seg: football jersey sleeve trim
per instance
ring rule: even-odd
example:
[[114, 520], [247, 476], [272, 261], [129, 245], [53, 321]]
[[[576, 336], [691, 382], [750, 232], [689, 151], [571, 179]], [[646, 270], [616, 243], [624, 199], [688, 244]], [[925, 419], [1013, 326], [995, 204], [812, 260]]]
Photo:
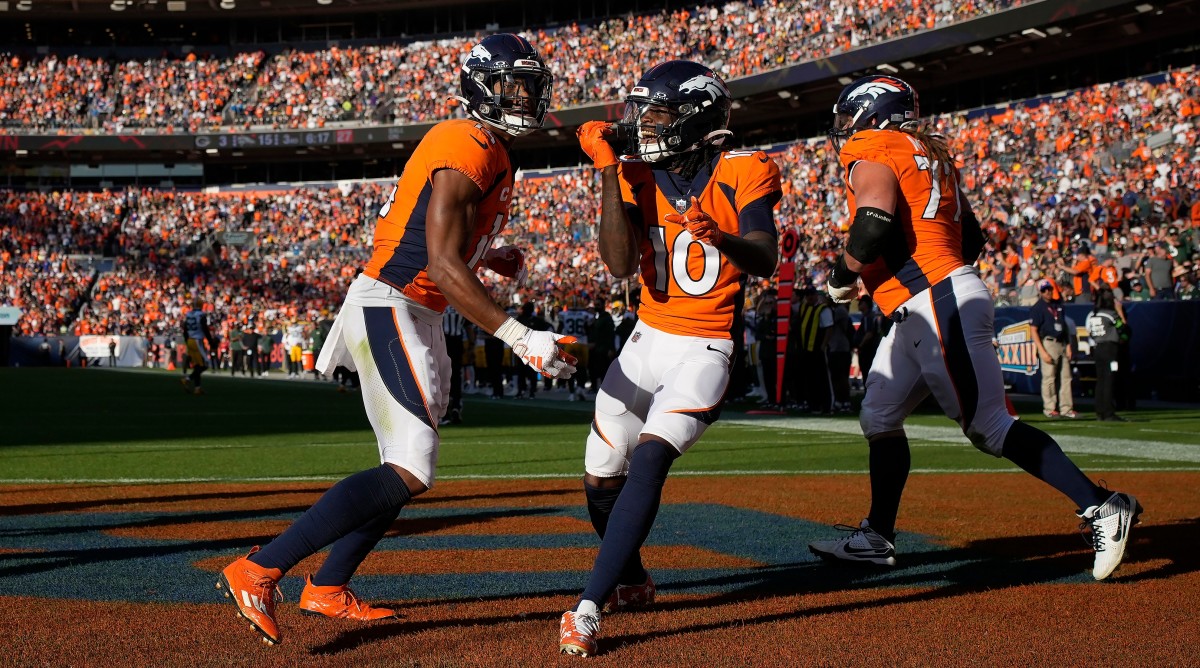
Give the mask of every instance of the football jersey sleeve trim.
[[473, 181], [479, 189], [481, 194], [487, 191], [491, 185], [478, 170], [474, 170], [467, 166], [455, 161], [445, 160], [439, 160], [429, 164], [430, 183], [432, 183], [433, 176], [438, 171], [442, 169], [451, 169], [463, 174]]
[[769, 233], [774, 237], [778, 237], [778, 230], [774, 219], [773, 210], [782, 197], [782, 192], [770, 192], [742, 207], [738, 214], [739, 234], [743, 237], [753, 231], [761, 231]]

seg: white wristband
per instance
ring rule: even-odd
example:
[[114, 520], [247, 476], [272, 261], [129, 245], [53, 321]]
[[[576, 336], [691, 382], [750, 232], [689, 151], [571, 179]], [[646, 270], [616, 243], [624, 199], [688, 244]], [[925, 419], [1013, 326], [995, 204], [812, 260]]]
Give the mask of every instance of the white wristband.
[[500, 339], [512, 347], [530, 332], [530, 329], [517, 321], [514, 318], [510, 317], [495, 331], [494, 336]]

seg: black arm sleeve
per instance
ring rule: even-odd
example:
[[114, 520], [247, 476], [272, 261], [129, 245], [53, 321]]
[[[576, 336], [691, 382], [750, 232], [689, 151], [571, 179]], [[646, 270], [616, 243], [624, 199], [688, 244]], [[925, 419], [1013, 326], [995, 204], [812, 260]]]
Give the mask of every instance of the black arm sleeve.
[[968, 265], [974, 264], [986, 243], [986, 239], [979, 222], [973, 211], [968, 210], [964, 214], [961, 221], [962, 231], [962, 253], [963, 261]]
[[864, 265], [870, 264], [876, 260], [884, 250], [892, 228], [895, 224], [895, 215], [874, 207], [858, 207], [850, 229], [846, 249], [850, 256]]

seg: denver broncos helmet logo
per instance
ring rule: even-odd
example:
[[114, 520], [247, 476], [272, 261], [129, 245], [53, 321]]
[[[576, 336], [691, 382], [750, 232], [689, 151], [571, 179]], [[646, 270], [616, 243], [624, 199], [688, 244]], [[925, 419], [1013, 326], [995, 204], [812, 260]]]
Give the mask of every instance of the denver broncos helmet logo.
[[721, 97], [729, 97], [729, 93], [724, 83], [713, 75], [705, 74], [701, 74], [693, 77], [680, 85], [678, 90], [682, 93], [689, 93], [695, 91], [707, 93], [714, 102]]
[[888, 93], [900, 93], [904, 90], [891, 82], [891, 81], [883, 79], [880, 79], [862, 84], [853, 90], [848, 94], [847, 98], [852, 100], [864, 96], [869, 96], [873, 99], [877, 99], [881, 94]]
[[476, 44], [471, 51], [468, 57], [468, 60], [490, 61], [492, 58], [492, 54], [481, 44]]

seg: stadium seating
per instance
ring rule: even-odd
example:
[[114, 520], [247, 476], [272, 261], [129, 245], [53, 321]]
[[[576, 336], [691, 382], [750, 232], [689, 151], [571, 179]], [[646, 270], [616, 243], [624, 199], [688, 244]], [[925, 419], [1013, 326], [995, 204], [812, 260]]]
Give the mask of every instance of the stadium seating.
[[[346, 286], [370, 254], [373, 219], [391, 185], [375, 181], [344, 190], [325, 187], [218, 193], [193, 193], [148, 189], [101, 193], [0, 193], [0, 301], [27, 309], [18, 333], [115, 333], [133, 335], [172, 334], [191, 294], [205, 297], [224, 328], [235, 322], [272, 323], [281, 318], [310, 318], [338, 308]], [[998, 291], [1000, 247], [1021, 249], [1021, 284], [1030, 284], [1043, 272], [1061, 272], [1054, 262], [1081, 241], [1090, 240], [1097, 251], [1118, 254], [1120, 267], [1136, 262], [1149, 244], [1167, 243], [1193, 286], [1200, 244], [1200, 209], [1194, 188], [1199, 179], [1200, 74], [1190, 69], [1159, 76], [1106, 84], [985, 113], [959, 113], [932, 119], [958, 154], [967, 192], [993, 240], [981, 265], [1001, 304], [1015, 298]], [[534, 299], [554, 303], [624, 292], [604, 271], [594, 241], [598, 212], [596, 172], [587, 166], [519, 181], [505, 241], [532, 249], [530, 282], [517, 288], [500, 278], [493, 290], [504, 303]], [[775, 155], [783, 170], [785, 195], [777, 213], [780, 226], [794, 227], [803, 238], [798, 260], [800, 282], [822, 285], [847, 223], [839, 169], [823, 138], [783, 146]], [[257, 242], [252, 252], [220, 243], [222, 230], [252, 231]], [[69, 257], [118, 256], [117, 270], [97, 276], [88, 262]], [[1068, 128], [1055, 127], [1064, 119], [1076, 119]]]
[[[0, 52], [0, 128], [41, 132], [69, 128], [94, 128], [109, 132], [138, 131], [162, 132], [193, 131], [221, 126], [265, 126], [285, 128], [318, 128], [332, 122], [404, 124], [445, 118], [455, 112], [448, 98], [457, 91], [458, 67], [477, 37], [470, 36], [378, 46], [333, 47], [315, 51], [286, 49], [268, 58], [262, 51], [248, 51], [223, 59], [190, 53], [183, 57], [120, 61], [49, 55], [31, 60]], [[683, 58], [707, 62], [729, 79], [831, 55], [922, 30], [948, 25], [1022, 4], [1026, 0], [978, 0], [926, 3], [915, 0], [798, 0], [710, 4], [686, 10], [610, 18], [593, 24], [573, 23], [560, 28], [532, 29], [527, 33], [556, 75], [554, 104], [559, 108], [622, 98], [647, 61]]]

